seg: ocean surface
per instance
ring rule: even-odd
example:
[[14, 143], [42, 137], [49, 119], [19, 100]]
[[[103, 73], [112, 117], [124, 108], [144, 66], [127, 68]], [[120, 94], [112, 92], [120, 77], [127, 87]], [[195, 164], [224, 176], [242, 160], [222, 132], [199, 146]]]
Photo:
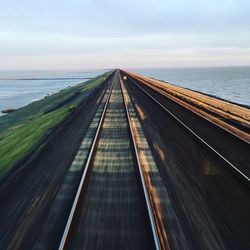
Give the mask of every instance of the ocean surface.
[[[168, 82], [177, 85], [212, 95], [224, 99], [250, 107], [250, 67], [209, 67], [205, 68], [154, 68], [128, 69], [134, 72]], [[33, 101], [41, 99], [47, 95], [54, 93], [62, 89], [87, 80], [89, 78], [91, 78], [103, 73], [108, 70], [95, 70], [91, 71], [0, 71], [0, 111], [9, 108], [18, 108], [26, 105]]]
[[62, 89], [75, 84], [86, 81], [91, 78], [103, 73], [108, 70], [98, 70], [94, 71], [0, 71], [0, 115], [2, 115], [1, 110], [12, 108], [19, 108], [28, 104], [31, 102], [41, 99], [47, 95], [57, 92]]
[[158, 79], [180, 86], [201, 92], [208, 94], [227, 100], [250, 107], [250, 67], [206, 67], [198, 68], [170, 68], [166, 69], [162, 68], [154, 69], [130, 69], [131, 71], [147, 76]]

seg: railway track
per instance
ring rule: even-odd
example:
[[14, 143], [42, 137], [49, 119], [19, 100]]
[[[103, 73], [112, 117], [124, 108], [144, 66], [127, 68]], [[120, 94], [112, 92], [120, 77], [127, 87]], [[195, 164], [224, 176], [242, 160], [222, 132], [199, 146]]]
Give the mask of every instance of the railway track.
[[[245, 176], [239, 174], [219, 155], [209, 147], [192, 130], [189, 123], [188, 129], [181, 119], [181, 109], [174, 113], [173, 105], [179, 106], [170, 102], [163, 102], [166, 97], [159, 93], [158, 97], [153, 89], [150, 93], [142, 83], [122, 72], [122, 76], [126, 75], [127, 79], [123, 81], [135, 108], [151, 150], [155, 159], [161, 180], [155, 180], [154, 186], [161, 188], [157, 191], [161, 216], [168, 238], [170, 249], [249, 249], [250, 216], [248, 212], [250, 208], [249, 195], [249, 183]], [[242, 162], [247, 166], [249, 156], [240, 153], [238, 148], [238, 161], [234, 160], [234, 167], [240, 167]], [[224, 144], [228, 155], [232, 149], [230, 144]], [[208, 135], [214, 131], [207, 130]], [[166, 190], [164, 196], [162, 190]], [[191, 121], [193, 117], [189, 115]], [[151, 175], [151, 179], [156, 175]], [[209, 129], [205, 126], [204, 130]]]
[[[117, 70], [100, 98], [101, 102], [89, 127], [91, 131], [81, 145], [62, 186], [62, 193], [58, 192], [57, 199], [45, 222], [41, 220], [43, 229], [26, 235], [23, 242], [23, 248], [45, 249], [52, 244], [60, 249], [249, 249], [250, 226], [249, 173], [249, 143], [244, 141], [207, 120], [153, 88], [123, 71]], [[73, 175], [80, 179], [79, 186], [77, 180], [71, 193]], [[120, 76], [126, 76], [127, 80], [123, 81]], [[62, 204], [71, 210], [64, 210]], [[65, 217], [67, 221], [64, 227]]]
[[228, 166], [228, 169], [234, 173], [238, 177], [249, 187], [250, 183], [250, 146], [249, 142], [233, 134], [229, 131], [202, 116], [167, 96], [165, 94], [149, 84], [144, 84], [138, 79], [133, 77], [126, 72], [122, 71], [122, 75], [125, 76], [151, 99], [156, 105], [162, 109], [178, 122], [179, 125], [181, 126], [213, 154], [220, 160]]
[[75, 198], [62, 236], [59, 247], [60, 250], [80, 248], [85, 249], [99, 248], [106, 249], [160, 249], [151, 206], [148, 196], [148, 192], [145, 183], [130, 122], [128, 110], [124, 101], [123, 91], [119, 79], [119, 71], [117, 71], [113, 79], [108, 96], [93, 142]]

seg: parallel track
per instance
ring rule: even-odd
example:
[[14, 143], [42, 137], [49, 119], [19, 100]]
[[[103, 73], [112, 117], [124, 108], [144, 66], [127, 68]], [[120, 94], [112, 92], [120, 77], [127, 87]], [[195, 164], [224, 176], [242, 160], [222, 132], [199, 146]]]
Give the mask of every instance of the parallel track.
[[[127, 77], [129, 81], [133, 83], [151, 99], [162, 109], [166, 112], [191, 134], [191, 135], [203, 144], [207, 149], [208, 150], [214, 154], [228, 166], [230, 167], [230, 168], [236, 176], [240, 178], [249, 188], [250, 185], [250, 178], [238, 168], [229, 160], [219, 152], [211, 145], [202, 138], [196, 133], [192, 130], [192, 128], [187, 125], [182, 121], [174, 114], [164, 105], [160, 102], [151, 94], [141, 86], [129, 75], [125, 72], [123, 72]], [[147, 85], [148, 88], [150, 88], [156, 93], [166, 98], [168, 98], [160, 92], [154, 88], [150, 86], [150, 87]], [[244, 140], [241, 141], [248, 146], [250, 146], [248, 142]], [[228, 133], [228, 131], [224, 129], [223, 133]], [[181, 105], [175, 101], [171, 99], [173, 101], [177, 104], [175, 105]], [[193, 111], [182, 105], [182, 106], [189, 110], [193, 112]], [[238, 140], [240, 140], [240, 137], [234, 137]], [[199, 115], [200, 119], [204, 119], [203, 117]], [[218, 128], [223, 129], [222, 127], [218, 126]], [[234, 134], [230, 133], [229, 134], [234, 136]], [[212, 123], [216, 126], [218, 124]], [[140, 82], [140, 80], [136, 79], [136, 80]], [[206, 119], [209, 123], [210, 121]], [[143, 83], [140, 84], [143, 85]]]
[[[94, 138], [85, 166], [76, 195], [75, 196], [74, 200], [67, 222], [61, 239], [60, 244], [58, 249], [61, 250], [65, 249], [70, 236], [69, 235], [73, 225], [72, 224], [76, 211], [79, 202], [80, 196], [83, 191], [83, 187], [86, 180], [87, 173], [90, 171], [92, 161], [94, 156], [98, 141], [99, 140], [105, 116], [110, 99], [113, 87], [114, 87], [115, 78], [119, 76], [119, 72], [116, 72], [113, 78], [111, 85], [109, 89], [109, 94], [103, 110], [103, 112]], [[138, 169], [140, 177], [140, 184], [142, 187], [143, 192], [143, 196], [145, 200], [147, 213], [150, 226], [150, 231], [152, 234], [153, 243], [156, 250], [160, 249], [152, 211], [151, 212], [151, 207], [148, 196], [148, 193], [145, 182], [140, 163], [133, 133], [131, 126], [128, 110], [125, 103], [124, 98], [123, 90], [121, 84], [121, 89], [126, 115], [127, 120], [129, 125], [129, 130], [131, 138], [132, 145], [132, 149]]]

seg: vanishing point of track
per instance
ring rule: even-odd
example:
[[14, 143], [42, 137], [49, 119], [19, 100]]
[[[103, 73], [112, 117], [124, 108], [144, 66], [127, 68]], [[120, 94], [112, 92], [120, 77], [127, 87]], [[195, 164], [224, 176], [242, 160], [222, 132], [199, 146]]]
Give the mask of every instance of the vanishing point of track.
[[130, 149], [133, 155], [136, 170], [137, 174], [137, 182], [140, 187], [140, 191], [143, 198], [142, 197], [141, 203], [144, 203], [145, 216], [146, 217], [145, 221], [145, 225], [141, 225], [144, 227], [147, 227], [147, 231], [149, 232], [151, 241], [151, 245], [156, 249], [160, 249], [157, 233], [154, 220], [153, 213], [151, 210], [151, 206], [148, 195], [149, 196], [143, 175], [143, 171], [141, 167], [140, 162], [138, 155], [137, 148], [131, 126], [129, 114], [124, 98], [124, 92], [122, 85], [120, 85], [120, 74], [117, 70], [114, 76], [107, 91], [108, 95], [105, 105], [103, 109], [102, 113], [93, 141], [84, 169], [71, 209], [60, 243], [59, 248], [60, 250], [68, 248], [67, 247], [68, 242], [72, 242], [71, 235], [71, 231], [74, 230], [74, 223], [75, 217], [80, 217], [75, 215], [77, 210], [77, 208], [82, 201], [80, 197], [86, 195], [82, 193], [84, 193], [84, 189], [87, 184], [88, 180], [88, 176], [93, 164], [97, 149], [102, 133], [104, 122], [106, 116], [112, 93], [114, 90], [115, 81], [117, 81], [120, 86], [122, 100], [124, 107], [124, 111], [127, 122], [130, 145]]

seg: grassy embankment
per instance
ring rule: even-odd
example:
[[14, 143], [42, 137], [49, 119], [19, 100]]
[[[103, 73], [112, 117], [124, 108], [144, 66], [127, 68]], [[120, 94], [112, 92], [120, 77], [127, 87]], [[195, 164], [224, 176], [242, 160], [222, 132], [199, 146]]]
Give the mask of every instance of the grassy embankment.
[[111, 73], [109, 72], [104, 74], [84, 83], [81, 83], [69, 88], [62, 90], [39, 101], [34, 102], [7, 115], [0, 117], [0, 176], [3, 176], [6, 172], [12, 166], [19, 160], [33, 149], [39, 142], [45, 136], [58, 124], [68, 117], [68, 116], [76, 106], [89, 96], [94, 89], [103, 82], [103, 80]]

